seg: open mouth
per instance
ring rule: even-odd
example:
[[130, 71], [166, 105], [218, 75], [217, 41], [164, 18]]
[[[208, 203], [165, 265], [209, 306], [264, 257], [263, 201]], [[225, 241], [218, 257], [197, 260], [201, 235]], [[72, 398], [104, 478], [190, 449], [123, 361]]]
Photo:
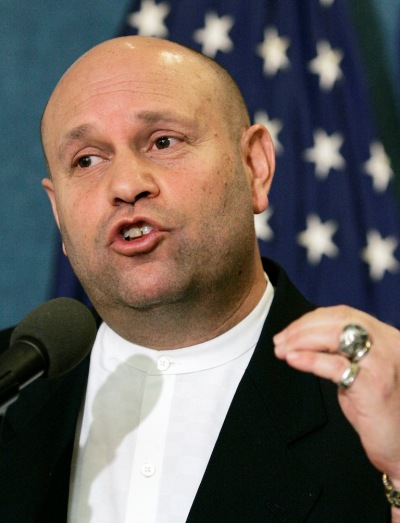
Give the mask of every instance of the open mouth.
[[121, 233], [123, 237], [126, 241], [130, 241], [139, 238], [148, 234], [153, 230], [152, 226], [148, 224], [144, 224], [140, 226], [134, 225], [136, 226], [125, 227], [121, 229]]

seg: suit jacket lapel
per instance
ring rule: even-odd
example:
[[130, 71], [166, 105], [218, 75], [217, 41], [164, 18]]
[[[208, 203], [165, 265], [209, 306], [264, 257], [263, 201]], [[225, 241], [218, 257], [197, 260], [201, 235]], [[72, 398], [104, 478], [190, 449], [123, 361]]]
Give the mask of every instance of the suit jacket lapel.
[[303, 521], [316, 501], [321, 489], [318, 482], [288, 448], [290, 444], [325, 424], [326, 418], [318, 381], [315, 377], [294, 370], [274, 356], [272, 336], [295, 318], [311, 309], [311, 305], [302, 298], [284, 274], [279, 273], [275, 265], [269, 265], [266, 270], [276, 289], [273, 304], [251, 362], [241, 381], [228, 413], [190, 513], [188, 522], [213, 520], [218, 515], [222, 521]]

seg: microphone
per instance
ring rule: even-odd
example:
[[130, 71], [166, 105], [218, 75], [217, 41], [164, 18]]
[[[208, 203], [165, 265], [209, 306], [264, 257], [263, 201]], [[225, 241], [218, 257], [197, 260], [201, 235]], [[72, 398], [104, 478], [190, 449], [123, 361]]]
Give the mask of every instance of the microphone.
[[49, 378], [59, 377], [79, 364], [89, 352], [93, 345], [97, 330], [94, 317], [86, 306], [76, 300], [69, 298], [57, 298], [42, 304], [27, 315], [14, 330], [12, 334], [9, 347], [0, 357], [0, 415], [5, 413], [7, 407], [18, 399], [19, 391], [40, 377]]

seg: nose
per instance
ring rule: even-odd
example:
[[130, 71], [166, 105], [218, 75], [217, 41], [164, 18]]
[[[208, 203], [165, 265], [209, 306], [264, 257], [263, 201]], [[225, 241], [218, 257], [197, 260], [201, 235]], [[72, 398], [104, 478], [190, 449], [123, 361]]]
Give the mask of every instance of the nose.
[[140, 199], [145, 197], [154, 198], [159, 194], [160, 190], [156, 179], [155, 166], [144, 158], [138, 158], [132, 151], [128, 154], [124, 154], [114, 160], [113, 165], [108, 177], [108, 191], [111, 205], [117, 206], [122, 203], [126, 203], [133, 204]]

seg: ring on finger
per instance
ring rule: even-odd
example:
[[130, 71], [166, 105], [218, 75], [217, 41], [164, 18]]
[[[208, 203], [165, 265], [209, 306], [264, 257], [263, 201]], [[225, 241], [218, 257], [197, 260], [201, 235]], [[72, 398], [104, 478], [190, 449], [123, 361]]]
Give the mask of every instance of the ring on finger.
[[340, 389], [347, 389], [352, 386], [359, 372], [360, 368], [358, 364], [353, 362], [352, 362], [344, 371], [340, 380], [337, 384]]
[[368, 333], [364, 328], [356, 324], [348, 324], [342, 331], [339, 341], [339, 352], [342, 354], [352, 362], [358, 362], [367, 354], [371, 347], [371, 344]]

